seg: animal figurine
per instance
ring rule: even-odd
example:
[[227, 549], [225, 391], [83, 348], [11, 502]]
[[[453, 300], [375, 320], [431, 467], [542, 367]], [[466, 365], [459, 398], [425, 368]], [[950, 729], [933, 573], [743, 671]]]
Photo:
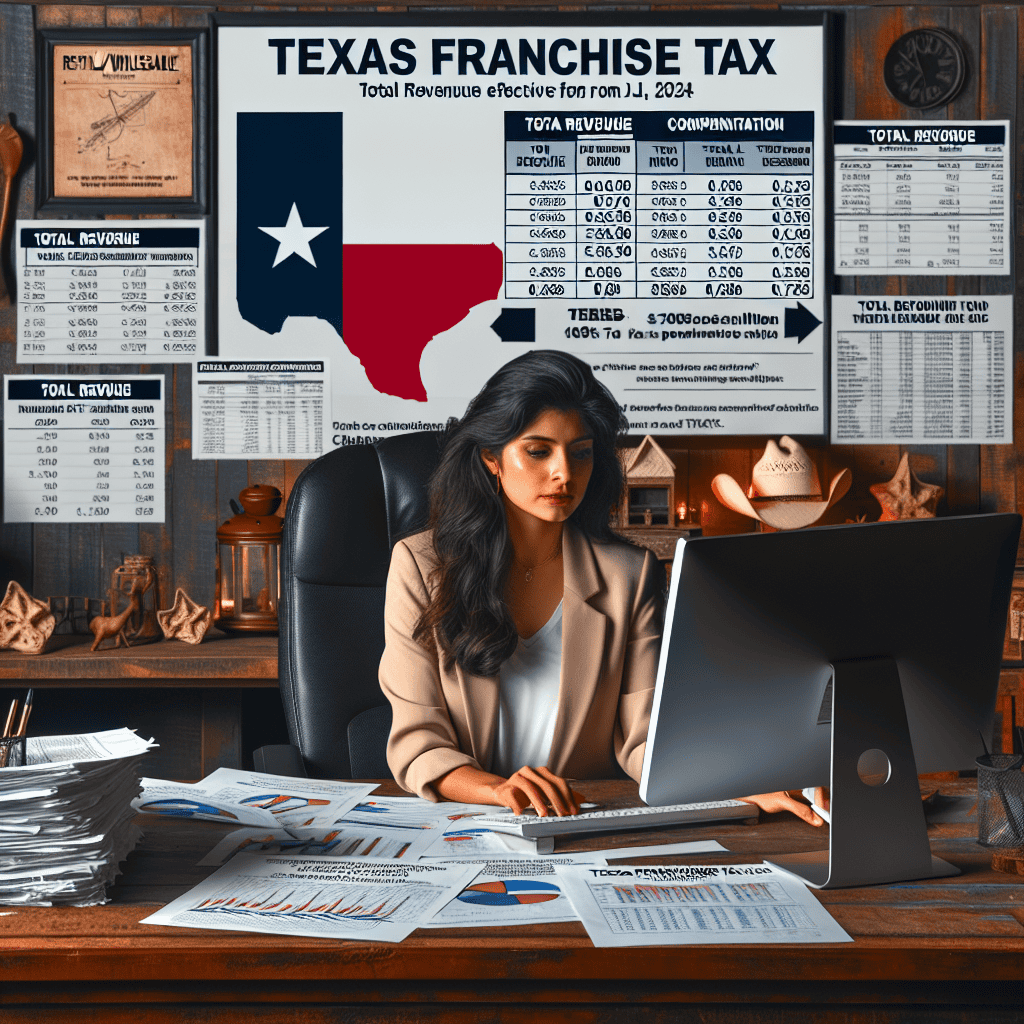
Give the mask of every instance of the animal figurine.
[[141, 600], [141, 593], [145, 587], [147, 582], [146, 578], [136, 578], [132, 583], [129, 598], [129, 604], [126, 609], [116, 616], [97, 616], [90, 621], [89, 627], [95, 638], [90, 650], [95, 652], [103, 640], [111, 637], [115, 638], [114, 650], [118, 648], [123, 640], [125, 647], [131, 646], [124, 632], [124, 628], [131, 616], [140, 608]]

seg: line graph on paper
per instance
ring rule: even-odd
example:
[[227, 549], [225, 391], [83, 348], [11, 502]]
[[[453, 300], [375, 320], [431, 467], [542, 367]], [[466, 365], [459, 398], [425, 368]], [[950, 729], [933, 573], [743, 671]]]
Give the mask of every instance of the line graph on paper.
[[305, 933], [315, 934], [320, 925], [327, 931], [342, 921], [348, 926], [359, 925], [369, 931], [385, 923], [399, 924], [419, 921], [437, 898], [439, 888], [433, 885], [413, 882], [401, 885], [372, 883], [315, 883], [289, 879], [271, 879], [239, 875], [177, 915], [180, 923], [211, 927], [213, 917], [222, 927], [231, 920], [241, 927], [251, 927], [260, 921], [301, 922]]

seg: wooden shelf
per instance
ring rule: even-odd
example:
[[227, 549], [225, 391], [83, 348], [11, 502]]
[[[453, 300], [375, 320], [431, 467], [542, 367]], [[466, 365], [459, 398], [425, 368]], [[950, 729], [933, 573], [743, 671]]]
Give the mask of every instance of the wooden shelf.
[[90, 651], [92, 637], [74, 636], [52, 637], [41, 655], [30, 655], [7, 650], [0, 651], [0, 680], [19, 680], [40, 687], [196, 687], [196, 686], [277, 688], [277, 636], [232, 636], [212, 630], [199, 645], [194, 646], [175, 640], [125, 648]]

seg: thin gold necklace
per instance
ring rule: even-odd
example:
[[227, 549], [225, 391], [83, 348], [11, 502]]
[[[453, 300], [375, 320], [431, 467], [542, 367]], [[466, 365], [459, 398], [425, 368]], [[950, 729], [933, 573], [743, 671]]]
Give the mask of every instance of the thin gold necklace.
[[536, 570], [555, 559], [561, 553], [562, 547], [562, 542], [560, 537], [558, 543], [552, 554], [542, 561], [532, 566], [528, 567], [517, 558], [515, 560], [524, 570], [524, 578], [527, 583], [531, 582], [534, 574]]

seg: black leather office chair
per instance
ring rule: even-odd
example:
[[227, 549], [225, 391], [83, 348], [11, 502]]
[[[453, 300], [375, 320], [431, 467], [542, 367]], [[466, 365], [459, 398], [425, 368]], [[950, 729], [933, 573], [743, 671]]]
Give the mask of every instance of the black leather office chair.
[[304, 470], [291, 491], [286, 511], [282, 551], [278, 655], [280, 689], [291, 746], [267, 746], [253, 752], [256, 771], [327, 778], [391, 778], [384, 756], [392, 715], [377, 682], [378, 665], [384, 645], [383, 622], [384, 593], [392, 546], [399, 540], [426, 527], [428, 515], [427, 482], [438, 461], [441, 435], [430, 431], [395, 436], [374, 444], [340, 448], [323, 456]]

